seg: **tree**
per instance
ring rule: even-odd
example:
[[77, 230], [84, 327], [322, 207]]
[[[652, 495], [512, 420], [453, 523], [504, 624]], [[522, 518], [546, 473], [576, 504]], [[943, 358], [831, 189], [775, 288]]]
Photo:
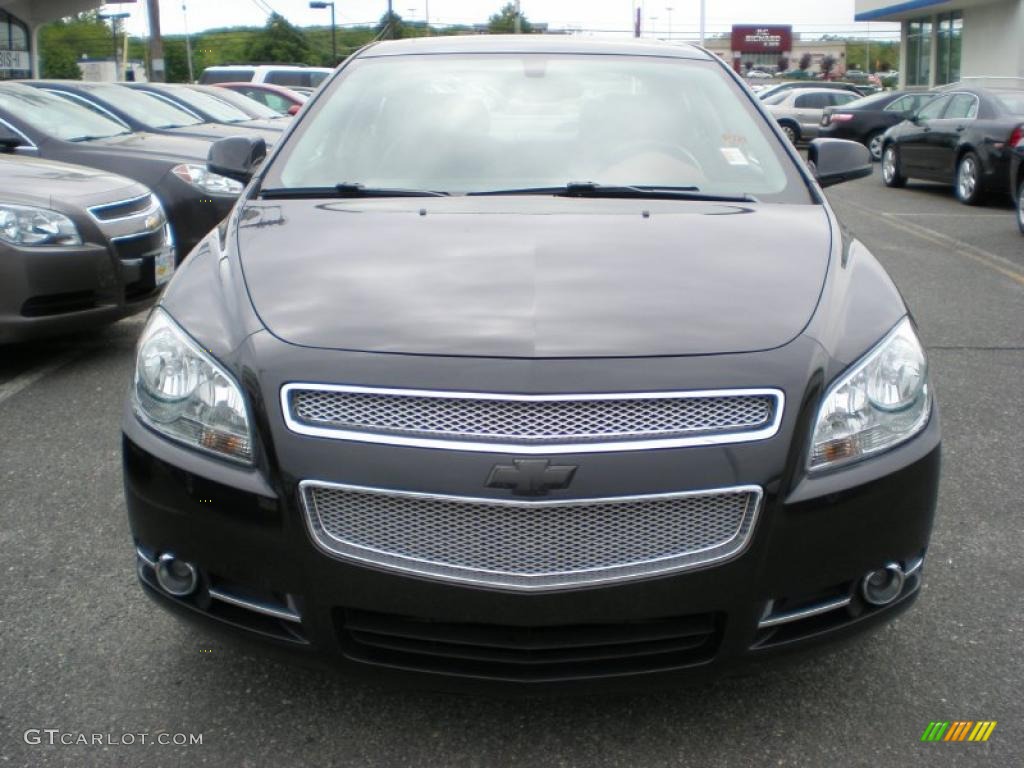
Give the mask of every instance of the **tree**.
[[[514, 33], [516, 30], [516, 25], [517, 7], [515, 2], [507, 2], [500, 11], [489, 18], [488, 31], [493, 34], [501, 34]], [[533, 27], [524, 15], [520, 11], [519, 15], [520, 27], [520, 31], [524, 33], [529, 33], [533, 31]]]
[[300, 29], [291, 24], [281, 15], [273, 13], [262, 30], [252, 38], [247, 50], [247, 58], [253, 63], [302, 63], [312, 54], [308, 42]]
[[62, 46], [51, 46], [46, 53], [42, 63], [42, 74], [43, 78], [80, 80], [83, 75], [77, 64], [77, 57], [69, 48]]
[[827, 54], [822, 59], [820, 65], [821, 72], [823, 72], [827, 80], [836, 64], [836, 60], [834, 56]]
[[398, 39], [405, 36], [405, 28], [403, 20], [401, 16], [393, 11], [383, 14], [376, 28], [377, 35], [387, 39]]
[[806, 70], [810, 68], [812, 63], [812, 55], [809, 53], [804, 53], [801, 57], [799, 61], [798, 68], [802, 70]]
[[777, 62], [777, 71], [782, 72], [788, 70], [790, 66], [790, 59], [784, 55], [780, 56]]

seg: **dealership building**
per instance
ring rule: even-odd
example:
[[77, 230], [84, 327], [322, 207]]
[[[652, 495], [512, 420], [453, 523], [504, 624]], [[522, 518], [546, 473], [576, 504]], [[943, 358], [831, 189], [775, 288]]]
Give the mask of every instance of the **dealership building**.
[[909, 87], [932, 87], [970, 77], [1024, 78], [1024, 0], [913, 0], [898, 2], [891, 0], [855, 0], [855, 20], [859, 22], [876, 21], [898, 21], [902, 24], [900, 73], [901, 85]]
[[99, 0], [0, 0], [0, 80], [38, 76], [39, 69], [38, 44], [38, 31], [43, 24], [84, 11], [96, 8]]

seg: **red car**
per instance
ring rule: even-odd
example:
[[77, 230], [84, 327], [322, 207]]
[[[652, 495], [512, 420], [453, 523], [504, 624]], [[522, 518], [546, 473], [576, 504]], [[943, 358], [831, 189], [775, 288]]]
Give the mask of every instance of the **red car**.
[[293, 91], [287, 88], [270, 84], [243, 82], [228, 82], [226, 83], [217, 83], [216, 87], [226, 88], [249, 97], [282, 114], [295, 115], [307, 99], [307, 95]]

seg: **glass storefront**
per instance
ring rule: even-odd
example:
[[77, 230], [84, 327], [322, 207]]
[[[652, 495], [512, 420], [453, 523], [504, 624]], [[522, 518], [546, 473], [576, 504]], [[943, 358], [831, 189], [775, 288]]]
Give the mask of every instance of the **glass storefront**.
[[957, 82], [960, 78], [961, 47], [963, 22], [962, 13], [958, 11], [947, 14], [943, 14], [938, 17], [937, 34], [937, 67], [935, 85]]
[[5, 11], [0, 10], [0, 80], [31, 77], [31, 69], [29, 49], [29, 35], [27, 26], [22, 22]]
[[907, 25], [906, 49], [906, 86], [929, 86], [931, 54], [932, 21], [928, 18], [909, 21]]

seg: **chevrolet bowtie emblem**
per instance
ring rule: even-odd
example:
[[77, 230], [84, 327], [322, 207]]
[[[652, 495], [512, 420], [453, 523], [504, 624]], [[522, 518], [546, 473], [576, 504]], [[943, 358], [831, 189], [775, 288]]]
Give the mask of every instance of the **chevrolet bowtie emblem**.
[[568, 465], [564, 466], [551, 466], [548, 459], [515, 459], [512, 465], [497, 465], [492, 468], [486, 483], [486, 487], [511, 489], [515, 495], [532, 496], [546, 495], [550, 490], [564, 489], [569, 486], [577, 467]]

